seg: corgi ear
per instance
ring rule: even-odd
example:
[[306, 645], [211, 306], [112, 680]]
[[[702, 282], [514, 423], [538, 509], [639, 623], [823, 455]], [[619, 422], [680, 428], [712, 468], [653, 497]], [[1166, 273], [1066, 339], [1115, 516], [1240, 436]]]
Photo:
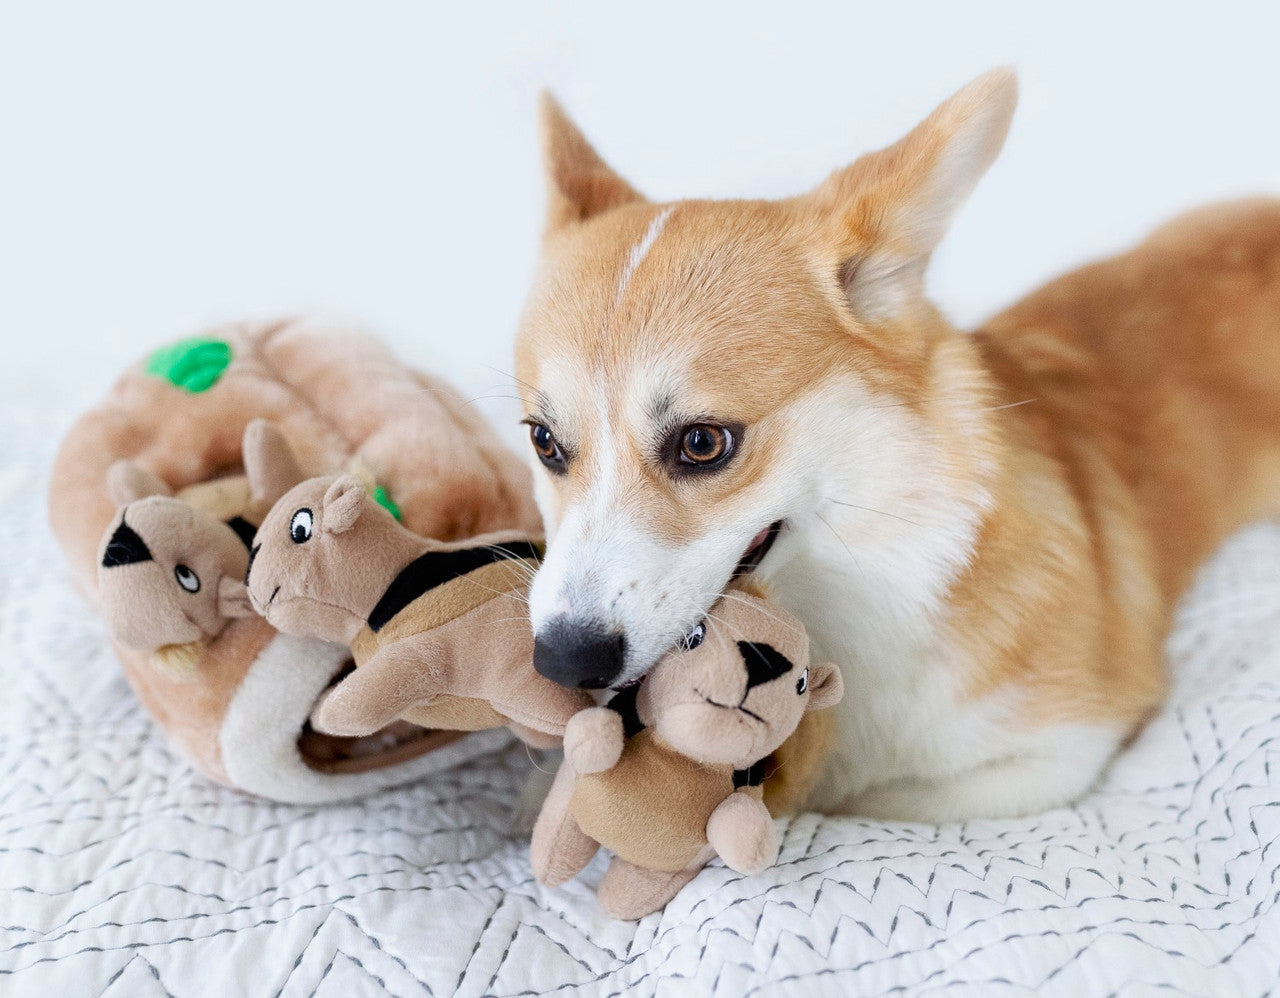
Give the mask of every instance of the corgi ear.
[[156, 476], [130, 460], [120, 460], [113, 463], [108, 469], [106, 479], [108, 495], [118, 508], [140, 499], [158, 495], [163, 496], [172, 496], [172, 490]]
[[1017, 101], [1017, 77], [1010, 68], [1002, 68], [981, 75], [944, 102], [904, 138], [890, 147], [865, 156], [828, 178], [812, 195], [824, 211], [833, 215], [839, 256], [839, 277], [852, 307], [859, 316], [873, 320], [889, 319], [923, 296], [923, 275], [932, 252], [945, 234], [951, 221], [1002, 149]]
[[808, 710], [821, 710], [835, 705], [843, 698], [844, 688], [842, 675], [838, 667], [829, 662], [809, 666], [809, 686], [810, 696], [807, 707]]
[[364, 483], [354, 475], [343, 475], [333, 482], [326, 491], [323, 502], [322, 528], [329, 533], [342, 533], [354, 526], [369, 500]]
[[550, 93], [543, 92], [540, 106], [540, 123], [544, 163], [548, 186], [548, 201], [546, 231], [551, 232], [570, 224], [586, 220], [613, 207], [632, 202], [640, 202], [645, 199], [602, 160]]
[[245, 429], [242, 442], [242, 458], [250, 485], [252, 498], [256, 504], [272, 505], [295, 485], [299, 484], [305, 477], [292, 450], [279, 427], [266, 419], [254, 419]]

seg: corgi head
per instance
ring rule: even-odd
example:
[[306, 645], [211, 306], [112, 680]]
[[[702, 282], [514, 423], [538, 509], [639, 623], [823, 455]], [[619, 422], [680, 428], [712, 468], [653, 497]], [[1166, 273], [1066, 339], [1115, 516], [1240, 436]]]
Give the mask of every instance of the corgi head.
[[961, 338], [923, 298], [924, 267], [952, 217], [1000, 150], [1016, 101], [1015, 77], [1003, 69], [978, 78], [944, 103], [897, 144], [857, 160], [805, 195], [779, 201], [688, 201], [652, 205], [606, 165], [552, 100], [543, 105], [543, 129], [550, 204], [541, 267], [526, 307], [517, 341], [516, 374], [527, 416], [537, 496], [548, 534], [548, 554], [530, 592], [538, 671], [562, 684], [596, 688], [619, 685], [646, 673], [704, 614], [734, 576], [793, 558], [827, 511], [868, 512], [840, 531], [839, 543], [877, 542], [950, 496], [968, 470], [949, 437], [966, 432], [961, 414], [940, 412], [931, 396], [963, 397], [966, 386], [941, 382], [958, 370], [941, 359]]

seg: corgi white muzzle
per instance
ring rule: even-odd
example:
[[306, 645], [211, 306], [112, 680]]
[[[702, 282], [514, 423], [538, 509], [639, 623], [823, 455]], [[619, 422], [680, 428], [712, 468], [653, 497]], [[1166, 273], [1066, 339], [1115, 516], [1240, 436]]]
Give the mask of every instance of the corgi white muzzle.
[[756, 532], [720, 530], [677, 547], [657, 539], [624, 520], [609, 524], [575, 513], [566, 517], [534, 581], [531, 593], [531, 617], [535, 633], [535, 667], [540, 674], [566, 687], [596, 689], [622, 686], [643, 676], [661, 656], [696, 626], [733, 577], [754, 570], [767, 555], [782, 528], [780, 520]]

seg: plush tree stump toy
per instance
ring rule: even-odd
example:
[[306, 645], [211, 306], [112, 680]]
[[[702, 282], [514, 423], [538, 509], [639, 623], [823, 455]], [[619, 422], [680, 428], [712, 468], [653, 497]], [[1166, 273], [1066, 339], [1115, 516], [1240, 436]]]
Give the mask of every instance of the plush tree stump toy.
[[[329, 735], [362, 736], [399, 719], [429, 728], [472, 731], [506, 726], [527, 743], [541, 748], [557, 745], [571, 715], [593, 702], [585, 692], [561, 688], [533, 670], [533, 638], [527, 611], [528, 586], [540, 555], [539, 545], [523, 534], [508, 532], [452, 543], [429, 541], [410, 532], [370, 496], [365, 484], [352, 474], [312, 478], [287, 491], [268, 514], [255, 537], [246, 581], [252, 606], [280, 631], [349, 644], [356, 669], [321, 698], [311, 716], [313, 728]], [[290, 465], [284, 438], [261, 426], [252, 446], [246, 438], [246, 460], [252, 482], [259, 470]]]
[[535, 876], [548, 887], [563, 883], [583, 869], [602, 845], [615, 853], [597, 893], [601, 905], [615, 918], [636, 919], [663, 907], [715, 855], [744, 875], [760, 872], [774, 862], [779, 847], [774, 824], [762, 800], [763, 762], [792, 734], [806, 712], [835, 705], [843, 695], [842, 675], [832, 664], [808, 665], [808, 638], [798, 621], [776, 605], [748, 593], [732, 592], [716, 603], [706, 620], [652, 670], [640, 686], [622, 692], [609, 706], [586, 709], [571, 718], [564, 735], [565, 758], [533, 832], [531, 855]]
[[405, 365], [379, 341], [348, 325], [303, 317], [277, 321], [233, 323], [152, 351], [122, 372], [100, 402], [75, 422], [62, 442], [49, 479], [49, 517], [77, 590], [106, 618], [116, 658], [140, 701], [174, 746], [197, 770], [224, 784], [275, 800], [312, 803], [348, 799], [434, 773], [496, 746], [501, 739], [397, 723], [358, 739], [316, 733], [307, 722], [319, 696], [345, 670], [351, 655], [344, 645], [279, 633], [248, 607], [242, 587], [253, 530], [281, 493], [254, 495], [247, 479], [242, 442], [254, 419], [268, 418], [292, 444], [301, 472], [279, 477], [286, 488], [310, 476], [352, 470], [413, 534], [448, 541], [505, 530], [535, 533], [541, 528], [525, 463], [507, 449], [465, 398], [440, 379]]

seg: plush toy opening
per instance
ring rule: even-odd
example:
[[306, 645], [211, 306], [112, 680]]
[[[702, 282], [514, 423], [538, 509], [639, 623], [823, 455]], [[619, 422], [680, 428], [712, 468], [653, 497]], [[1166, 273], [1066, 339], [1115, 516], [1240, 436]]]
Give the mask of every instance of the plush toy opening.
[[[308, 720], [302, 728], [297, 743], [301, 757], [308, 768], [325, 773], [351, 773], [368, 771], [401, 763], [448, 744], [464, 736], [467, 732], [428, 729], [403, 721], [397, 721], [370, 735], [359, 737], [332, 736], [315, 731]], [[330, 679], [329, 688], [335, 685], [356, 668], [354, 662], [350, 660]]]

